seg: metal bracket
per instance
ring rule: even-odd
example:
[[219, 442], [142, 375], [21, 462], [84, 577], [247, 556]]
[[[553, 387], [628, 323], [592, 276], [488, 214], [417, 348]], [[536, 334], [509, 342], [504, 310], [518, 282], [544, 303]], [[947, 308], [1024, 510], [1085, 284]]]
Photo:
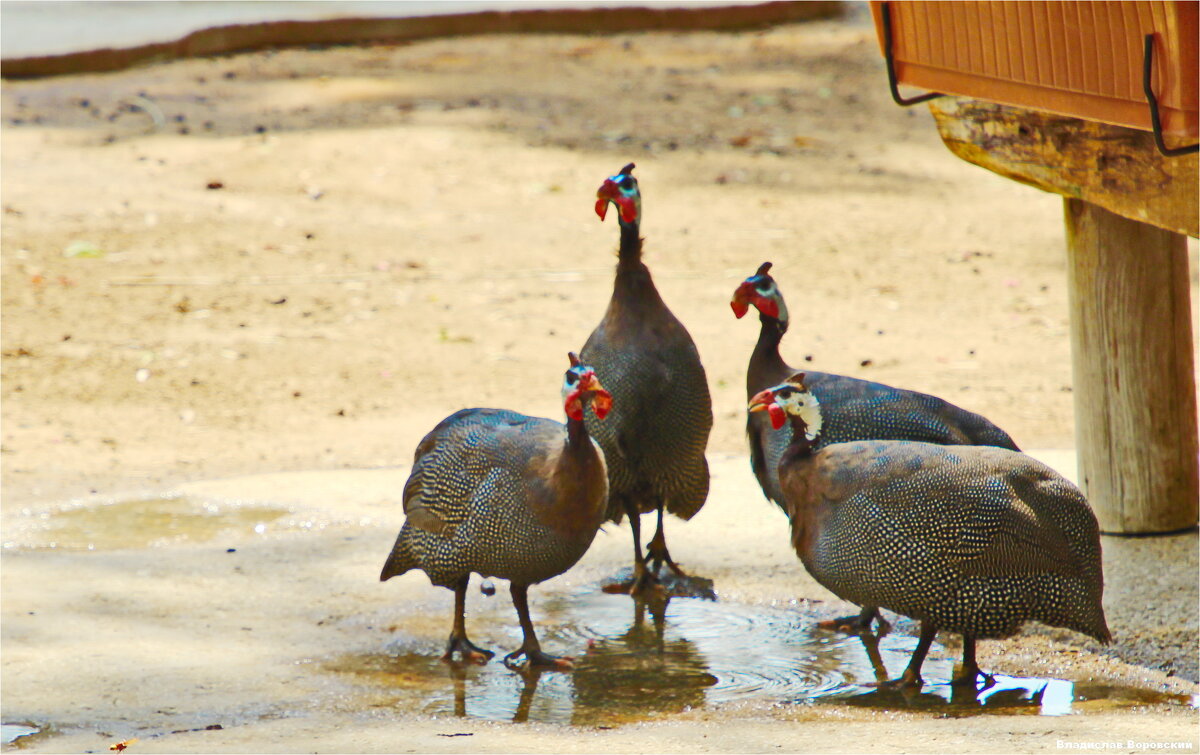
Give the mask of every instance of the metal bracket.
[[1154, 34], [1146, 34], [1144, 41], [1143, 88], [1149, 107], [1155, 144], [1162, 155], [1168, 157], [1180, 156], [1200, 152], [1200, 143], [1182, 147], [1174, 148], [1167, 147], [1164, 141], [1157, 97], [1154, 93], [1151, 85], [1153, 66]]
[[944, 96], [942, 93], [931, 92], [906, 99], [899, 93], [894, 61], [892, 29], [890, 14], [890, 2], [882, 2], [881, 7], [882, 24], [884, 40], [884, 50], [887, 72], [891, 94], [893, 99], [898, 105], [906, 107]]

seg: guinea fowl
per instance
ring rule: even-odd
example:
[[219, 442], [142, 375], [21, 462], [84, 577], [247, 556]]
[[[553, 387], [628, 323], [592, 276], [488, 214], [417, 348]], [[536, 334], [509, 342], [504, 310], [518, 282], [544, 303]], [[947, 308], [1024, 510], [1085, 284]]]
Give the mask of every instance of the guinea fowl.
[[[686, 592], [698, 590], [701, 580], [688, 578], [668, 554], [663, 527], [664, 510], [687, 521], [703, 506], [709, 490], [709, 472], [704, 453], [712, 423], [711, 403], [705, 372], [690, 334], [663, 302], [642, 259], [641, 198], [631, 163], [603, 182], [597, 193], [596, 212], [603, 221], [610, 202], [617, 207], [621, 235], [613, 293], [605, 315], [581, 350], [581, 358], [594, 367], [612, 392], [615, 407], [609, 420], [600, 424], [590, 412], [584, 417], [588, 428], [604, 450], [608, 464], [609, 484], [608, 519], [618, 523], [628, 514], [634, 542], [634, 575], [628, 589], [635, 595], [659, 579], [664, 562], [675, 575], [675, 585]], [[640, 534], [640, 514], [653, 511], [658, 513], [657, 529], [643, 556]]]
[[567, 425], [502, 409], [464, 408], [440, 422], [418, 445], [402, 498], [406, 519], [381, 573], [381, 581], [417, 568], [424, 571], [432, 583], [455, 591], [455, 617], [444, 660], [459, 652], [464, 660], [485, 663], [493, 654], [470, 643], [465, 628], [465, 596], [471, 572], [507, 579], [524, 637], [523, 645], [504, 659], [507, 666], [523, 654], [530, 667], [572, 668], [571, 659], [553, 657], [542, 652], [528, 613], [527, 587], [563, 573], [583, 556], [605, 518], [608, 484], [604, 456], [583, 422], [584, 407], [589, 405], [595, 417], [603, 420], [613, 401], [590, 367], [583, 365], [573, 352], [562, 389]]
[[766, 411], [776, 430], [790, 419], [792, 439], [778, 466], [783, 505], [791, 520], [792, 544], [810, 574], [835, 595], [862, 605], [881, 606], [921, 621], [920, 640], [905, 671], [893, 686], [920, 685], [920, 670], [937, 629], [963, 634], [963, 663], [952, 683], [973, 685], [979, 672], [975, 657], [976, 639], [1010, 637], [1028, 620], [1079, 631], [1107, 644], [1111, 639], [1102, 607], [1103, 580], [1098, 524], [1081, 491], [1050, 468], [1021, 453], [989, 446], [952, 446], [910, 441], [869, 440], [822, 445], [825, 428], [823, 405], [807, 387], [805, 374], [799, 372], [783, 383], [761, 391], [749, 401], [750, 413]]
[[[842, 375], [808, 371], [805, 383], [822, 405], [823, 429], [817, 448], [834, 443], [858, 440], [913, 440], [948, 445], [988, 445], [1019, 451], [1009, 435], [980, 415], [965, 410], [934, 396]], [[788, 309], [778, 285], [769, 273], [772, 263], [765, 262], [735, 290], [730, 304], [737, 318], [742, 318], [752, 304], [759, 312], [761, 325], [758, 340], [750, 357], [747, 373], [747, 399], [797, 372], [783, 361], [778, 346], [789, 325]], [[777, 467], [791, 439], [787, 430], [773, 430], [764, 414], [750, 413], [747, 423], [752, 468], [766, 497], [782, 507], [783, 501]], [[874, 606], [865, 606], [859, 616], [838, 618], [826, 624], [845, 630], [868, 629], [873, 618], [883, 621]]]

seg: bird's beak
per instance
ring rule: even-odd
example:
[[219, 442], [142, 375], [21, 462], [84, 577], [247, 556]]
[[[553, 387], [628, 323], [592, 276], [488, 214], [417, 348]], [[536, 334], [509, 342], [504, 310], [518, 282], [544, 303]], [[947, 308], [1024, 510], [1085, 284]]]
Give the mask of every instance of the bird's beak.
[[768, 389], [755, 395], [749, 402], [748, 411], [752, 413], [756, 412], [767, 411], [770, 417], [772, 427], [777, 430], [784, 426], [787, 420], [785, 411], [774, 401], [775, 395], [772, 390]]
[[751, 412], [758, 412], [766, 410], [774, 401], [774, 394], [772, 390], [767, 389], [758, 393], [752, 397], [747, 408]]

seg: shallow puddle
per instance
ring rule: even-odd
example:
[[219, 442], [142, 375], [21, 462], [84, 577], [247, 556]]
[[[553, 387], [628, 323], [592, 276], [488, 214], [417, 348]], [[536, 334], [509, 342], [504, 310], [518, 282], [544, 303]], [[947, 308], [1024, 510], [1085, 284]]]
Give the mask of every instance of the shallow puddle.
[[[870, 649], [860, 639], [816, 628], [814, 618], [799, 611], [692, 600], [671, 600], [661, 622], [645, 610], [638, 612], [627, 597], [588, 592], [548, 600], [538, 628], [543, 647], [552, 653], [577, 648], [575, 671], [523, 676], [505, 668], [499, 658], [520, 644], [519, 631], [511, 636], [512, 647], [491, 647], [498, 656], [484, 666], [441, 663], [438, 651], [400, 639], [379, 654], [343, 656], [325, 665], [328, 670], [350, 675], [385, 689], [388, 704], [433, 715], [455, 715], [486, 719], [598, 725], [616, 725], [725, 703], [764, 702], [782, 705], [816, 703], [900, 709], [922, 708], [948, 716], [992, 712], [1062, 715], [1086, 710], [1095, 700], [1122, 707], [1171, 702], [1196, 706], [1193, 699], [1130, 688], [1080, 684], [1054, 679], [1027, 679], [997, 676], [993, 685], [974, 694], [953, 690], [949, 684], [928, 684], [920, 691], [897, 692], [869, 686], [881, 678], [898, 676], [907, 663], [917, 638], [888, 634]], [[929, 659], [923, 670], [926, 680], [948, 680], [953, 673], [953, 661]]]
[[1195, 696], [1173, 694], [1140, 688], [1043, 678], [1024, 678], [995, 675], [990, 686], [980, 680], [975, 690], [954, 688], [947, 683], [927, 684], [920, 690], [873, 689], [837, 699], [838, 703], [883, 709], [922, 709], [952, 717], [985, 713], [1025, 713], [1056, 716], [1091, 711], [1118, 709], [1161, 704], [1175, 704], [1196, 708], [1198, 703]]
[[5, 723], [0, 726], [0, 737], [5, 745], [20, 744], [19, 738], [26, 737], [37, 734], [41, 731], [39, 728], [25, 724], [15, 724]]
[[82, 550], [107, 550], [144, 547], [176, 542], [206, 542], [228, 532], [263, 533], [269, 524], [288, 513], [286, 509], [270, 506], [202, 503], [183, 497], [174, 497], [71, 506], [57, 511], [31, 513], [6, 534], [4, 548], [56, 548]]

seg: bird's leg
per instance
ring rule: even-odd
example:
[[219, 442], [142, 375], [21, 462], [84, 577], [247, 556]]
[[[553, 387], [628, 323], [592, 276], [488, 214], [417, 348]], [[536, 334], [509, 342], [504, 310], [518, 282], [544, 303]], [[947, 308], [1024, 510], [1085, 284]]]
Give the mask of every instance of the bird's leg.
[[648, 584], [656, 581], [655, 574], [649, 572], [646, 568], [647, 557], [644, 553], [640, 539], [640, 510], [628, 499], [625, 503], [626, 512], [630, 522], [632, 532], [634, 551], [633, 577], [629, 587], [629, 595], [640, 595]]
[[900, 678], [880, 685], [891, 688], [919, 687], [924, 683], [919, 672], [938, 629], [929, 620], [922, 621], [919, 640], [908, 665]]
[[640, 513], [637, 506], [627, 498], [623, 501], [623, 506], [631, 527], [634, 554], [632, 575], [629, 579], [615, 580], [603, 586], [604, 592], [627, 594], [638, 596], [642, 595], [648, 586], [658, 581], [655, 575], [646, 570], [646, 560], [640, 539]]
[[879, 636], [869, 632], [862, 632], [857, 635], [863, 644], [875, 675], [877, 684], [886, 684], [888, 681], [888, 673], [879, 650]]
[[544, 668], [550, 670], [570, 670], [574, 668], [573, 658], [551, 656], [542, 651], [529, 615], [527, 599], [527, 585], [510, 583], [510, 590], [513, 603], [517, 611], [524, 638], [522, 647], [504, 657], [505, 666], [519, 671], [520, 666], [514, 661], [522, 655], [526, 658], [526, 666], [531, 669], [536, 668]]
[[647, 558], [653, 565], [652, 571], [656, 576], [664, 562], [677, 576], [686, 577], [686, 573], [671, 559], [665, 542], [664, 525], [664, 514], [665, 506], [660, 502], [657, 509], [658, 518], [656, 532], [652, 539], [647, 545]]
[[975, 638], [969, 635], [963, 634], [963, 657], [961, 666], [958, 672], [951, 681], [951, 685], [975, 687], [977, 677], [981, 676], [984, 678], [986, 687], [992, 686], [995, 682], [991, 676], [981, 671], [977, 665], [975, 651], [976, 651]]
[[493, 652], [480, 648], [469, 641], [465, 628], [465, 601], [469, 580], [469, 574], [458, 581], [454, 586], [455, 598], [455, 612], [453, 628], [448, 640], [446, 651], [442, 657], [442, 661], [452, 661], [454, 652], [458, 651], [464, 661], [483, 664], [492, 658]]

